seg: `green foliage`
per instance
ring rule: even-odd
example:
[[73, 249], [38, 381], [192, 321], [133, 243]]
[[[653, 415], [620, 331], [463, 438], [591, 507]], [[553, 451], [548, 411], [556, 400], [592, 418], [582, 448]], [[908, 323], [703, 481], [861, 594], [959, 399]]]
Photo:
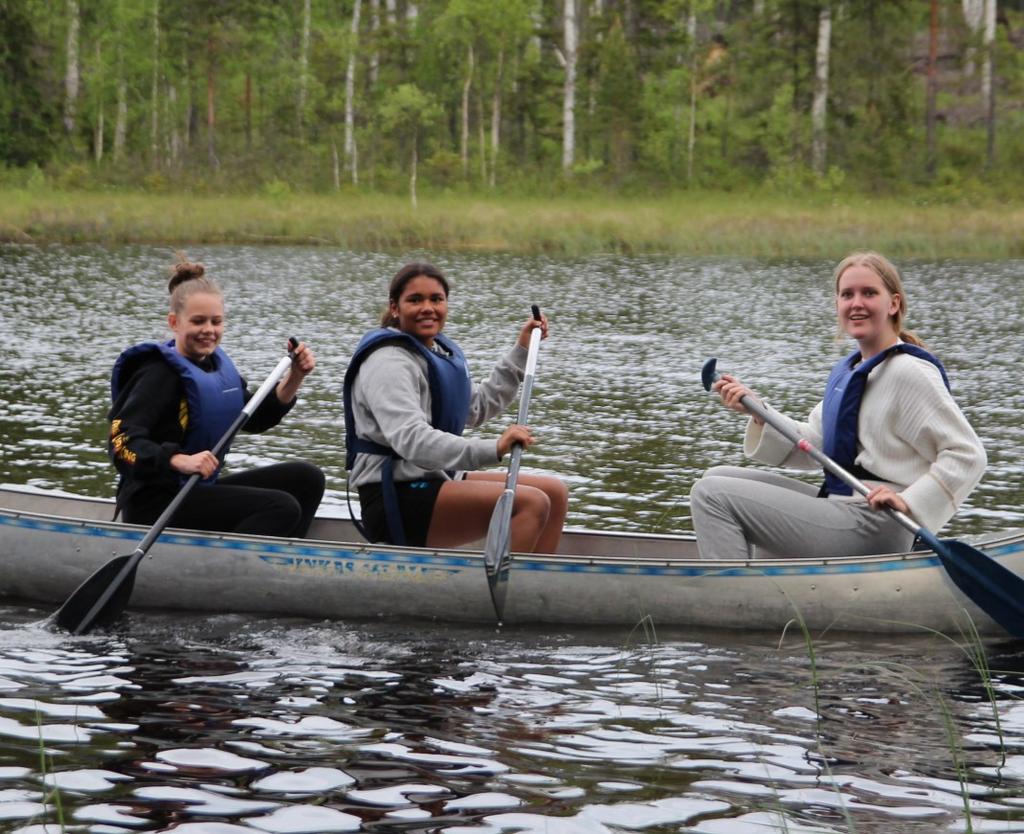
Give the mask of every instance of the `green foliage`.
[[[935, 200], [974, 200], [984, 193], [1014, 197], [1024, 184], [1024, 17], [1018, 4], [1001, 4], [996, 46], [996, 154], [990, 166], [979, 70], [970, 78], [963, 73], [971, 54], [978, 64], [980, 40], [968, 32], [958, 3], [943, 4], [936, 169], [933, 177], [925, 167], [924, 74], [927, 51], [928, 0], [833, 0], [827, 113], [827, 163], [824, 177], [810, 173], [810, 107], [813, 95], [820, 0], [763, 0], [756, 15], [750, 3], [712, 0], [607, 0], [603, 4], [577, 3], [579, 30], [575, 165], [571, 180], [561, 173], [564, 75], [562, 3], [537, 0], [419, 0], [414, 20], [401, 2], [393, 19], [386, 5], [362, 0], [358, 31], [351, 31], [355, 0], [313, 0], [308, 60], [302, 71], [302, 3], [255, 0], [97, 0], [80, 4], [79, 87], [72, 132], [63, 130], [68, 5], [40, 0], [0, 0], [0, 159], [6, 183], [45, 175], [58, 188], [141, 187], [150, 191], [186, 189], [201, 193], [333, 192], [335, 155], [344, 153], [347, 63], [355, 59], [354, 128], [360, 186], [384, 191], [401, 188], [415, 148], [420, 151], [422, 187], [469, 190], [488, 187], [492, 177], [506, 193], [556, 194], [567, 188], [628, 193], [705, 188], [736, 190], [764, 187], [777, 194], [908, 193], [932, 186]], [[469, 93], [469, 178], [460, 165], [463, 96], [471, 47], [474, 61]], [[9, 170], [35, 165], [23, 178]]]
[[58, 129], [55, 109], [51, 98], [47, 96], [46, 81], [35, 44], [37, 40], [35, 25], [30, 14], [30, 4], [25, 0], [0, 0], [0, 127], [0, 164], [23, 166], [44, 163], [54, 151], [54, 137]]

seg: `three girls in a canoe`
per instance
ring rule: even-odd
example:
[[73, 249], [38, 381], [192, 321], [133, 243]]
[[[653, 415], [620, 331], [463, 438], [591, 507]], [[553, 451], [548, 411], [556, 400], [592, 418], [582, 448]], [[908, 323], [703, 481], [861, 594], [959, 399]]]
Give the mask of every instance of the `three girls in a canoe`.
[[[912, 332], [904, 329], [906, 298], [899, 272], [891, 262], [875, 252], [853, 253], [838, 264], [834, 274], [836, 314], [840, 331], [855, 340], [858, 348], [833, 367], [823, 398], [804, 423], [778, 415], [793, 430], [872, 488], [867, 496], [853, 495], [850, 487], [830, 473], [821, 489], [781, 474], [741, 467], [715, 466], [696, 482], [690, 494], [692, 515], [700, 556], [709, 559], [745, 559], [760, 555], [824, 557], [907, 551], [914, 537], [883, 508], [890, 507], [910, 516], [922, 527], [938, 531], [953, 515], [982, 477], [987, 460], [982, 444], [951, 395], [945, 369]], [[813, 469], [819, 464], [770, 426], [751, 416], [744, 437], [744, 453], [755, 460], [778, 466]], [[745, 413], [741, 398], [757, 396], [735, 377], [725, 373], [713, 386], [727, 407]]]
[[[380, 327], [365, 333], [348, 365], [344, 385], [347, 460], [351, 485], [358, 489], [365, 535], [371, 540], [418, 546], [451, 547], [484, 538], [497, 501], [504, 488], [504, 473], [475, 471], [499, 463], [517, 442], [528, 448], [535, 440], [528, 427], [512, 423], [495, 439], [463, 437], [462, 431], [501, 414], [515, 397], [524, 374], [531, 330], [540, 327], [544, 338], [549, 334], [547, 318], [529, 319], [522, 327], [513, 348], [499, 361], [486, 380], [473, 384], [462, 349], [442, 332], [448, 317], [449, 282], [439, 269], [429, 263], [411, 263], [401, 268], [391, 281]], [[521, 474], [518, 480], [510, 525], [511, 549], [518, 552], [555, 552], [567, 510], [567, 489], [561, 480], [547, 476]]]
[[[319, 468], [303, 460], [277, 464], [231, 474], [221, 474], [222, 461], [211, 450], [234, 422], [251, 393], [229, 356], [219, 347], [225, 326], [224, 297], [217, 283], [206, 275], [204, 265], [181, 260], [172, 269], [168, 323], [174, 338], [165, 343], [147, 342], [130, 347], [119, 356], [113, 370], [108, 451], [119, 473], [117, 504], [126, 523], [152, 524], [173, 500], [188, 477], [197, 473], [204, 478], [187, 496], [170, 521], [173, 526], [251, 534], [299, 537], [306, 535], [324, 490], [324, 477]], [[261, 432], [277, 425], [294, 404], [298, 390], [317, 362], [311, 349], [303, 343], [294, 348], [292, 364], [272, 393], [258, 406], [244, 428], [250, 432]]]

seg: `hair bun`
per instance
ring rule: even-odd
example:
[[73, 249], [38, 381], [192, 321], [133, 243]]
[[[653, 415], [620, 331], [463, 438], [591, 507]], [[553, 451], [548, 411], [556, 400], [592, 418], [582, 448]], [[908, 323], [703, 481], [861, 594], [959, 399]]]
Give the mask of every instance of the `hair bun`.
[[177, 286], [187, 281], [202, 277], [205, 273], [205, 266], [201, 263], [196, 263], [190, 262], [182, 258], [176, 263], [170, 267], [171, 277], [168, 284], [168, 291], [173, 292]]

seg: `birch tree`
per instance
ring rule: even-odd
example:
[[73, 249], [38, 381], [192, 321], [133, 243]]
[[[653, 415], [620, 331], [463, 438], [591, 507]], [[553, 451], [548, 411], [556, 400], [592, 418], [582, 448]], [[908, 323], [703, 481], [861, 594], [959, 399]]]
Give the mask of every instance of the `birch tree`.
[[297, 112], [297, 132], [300, 142], [305, 142], [305, 119], [309, 80], [308, 75], [311, 20], [311, 0], [304, 0], [300, 46]]
[[562, 58], [565, 72], [563, 94], [563, 122], [562, 167], [564, 173], [571, 173], [575, 160], [575, 111], [578, 34], [575, 0], [563, 0], [563, 47]]
[[829, 62], [831, 46], [831, 8], [829, 2], [825, 2], [819, 12], [818, 31], [815, 66], [815, 79], [811, 113], [812, 129], [812, 168], [819, 175], [825, 174], [827, 159], [827, 137], [826, 122], [829, 87]]
[[686, 178], [688, 186], [692, 185], [695, 149], [698, 76], [699, 63], [698, 58], [697, 27], [697, 17], [696, 2], [690, 2], [686, 24], [690, 56], [689, 113], [689, 119], [687, 133], [687, 171]]
[[159, 130], [159, 96], [160, 44], [159, 0], [153, 0], [152, 19], [152, 62], [151, 85], [151, 117], [150, 146], [151, 164], [155, 169], [159, 164], [158, 148]]
[[355, 87], [356, 61], [359, 39], [359, 26], [361, 6], [361, 0], [355, 0], [353, 8], [349, 54], [346, 70], [345, 93], [345, 116], [344, 156], [346, 169], [350, 172], [353, 184], [358, 185], [358, 169], [354, 128], [354, 109]]
[[79, 57], [80, 12], [78, 0], [67, 0], [66, 7], [67, 29], [65, 41], [65, 56], [66, 62], [64, 82], [64, 95], [63, 122], [66, 134], [71, 138], [75, 131], [80, 80]]
[[964, 75], [968, 78], [972, 78], [976, 70], [976, 41], [981, 32], [985, 13], [986, 0], [962, 0], [963, 15], [971, 37], [966, 48], [964, 64]]
[[410, 178], [409, 180], [410, 198], [414, 210], [418, 207], [417, 184], [420, 136], [440, 114], [440, 109], [431, 95], [422, 90], [414, 84], [401, 84], [387, 95], [381, 106], [380, 112], [382, 123], [389, 132], [408, 144]]
[[926, 109], [926, 170], [929, 176], [934, 176], [936, 165], [936, 145], [935, 134], [937, 86], [938, 15], [939, 17], [938, 0], [930, 0], [929, 37], [929, 46], [927, 70]]
[[984, 32], [983, 41], [982, 97], [985, 105], [987, 133], [986, 162], [986, 167], [990, 168], [994, 165], [995, 149], [995, 99], [994, 74], [997, 0], [985, 0]]

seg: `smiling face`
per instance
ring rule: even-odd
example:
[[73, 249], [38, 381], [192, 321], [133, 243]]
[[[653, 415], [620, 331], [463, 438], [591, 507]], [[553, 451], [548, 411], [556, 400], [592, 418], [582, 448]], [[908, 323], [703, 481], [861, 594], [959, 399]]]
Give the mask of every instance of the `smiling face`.
[[196, 292], [187, 297], [179, 313], [171, 312], [168, 316], [168, 323], [175, 336], [175, 345], [178, 352], [193, 361], [198, 362], [212, 355], [220, 343], [224, 328], [224, 304], [222, 296], [216, 293]]
[[845, 270], [838, 278], [836, 304], [839, 327], [860, 345], [862, 355], [867, 358], [894, 343], [900, 335], [896, 316], [900, 312], [900, 295], [891, 292], [877, 273], [865, 265], [855, 264]]
[[429, 347], [433, 345], [434, 339], [443, 329], [447, 316], [448, 307], [446, 290], [439, 280], [422, 274], [409, 280], [402, 289], [397, 302], [392, 300], [389, 304], [390, 316], [397, 321], [397, 327], [404, 332], [409, 333]]

